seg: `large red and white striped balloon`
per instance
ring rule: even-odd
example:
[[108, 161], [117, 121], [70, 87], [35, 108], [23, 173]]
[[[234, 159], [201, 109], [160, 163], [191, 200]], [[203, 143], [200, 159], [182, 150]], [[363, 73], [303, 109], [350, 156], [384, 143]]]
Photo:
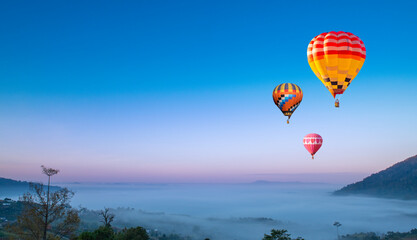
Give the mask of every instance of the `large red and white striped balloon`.
[[304, 147], [309, 151], [312, 156], [312, 159], [314, 159], [314, 157], [315, 153], [319, 150], [322, 145], [323, 141], [322, 137], [319, 134], [313, 133], [306, 135], [303, 140]]

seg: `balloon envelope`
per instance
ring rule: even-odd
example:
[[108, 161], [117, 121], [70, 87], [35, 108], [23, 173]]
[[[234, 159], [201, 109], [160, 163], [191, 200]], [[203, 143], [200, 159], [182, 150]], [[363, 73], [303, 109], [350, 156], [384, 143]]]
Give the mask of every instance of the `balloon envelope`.
[[330, 92], [335, 99], [337, 94], [343, 94], [347, 88], [363, 66], [366, 56], [366, 49], [362, 39], [351, 33], [341, 31], [337, 32], [331, 31], [333, 32], [323, 33], [313, 38], [308, 46], [307, 53], [308, 62], [312, 70]]
[[303, 142], [304, 146], [307, 150], [311, 154], [313, 159], [316, 152], [321, 148], [323, 141], [322, 137], [319, 134], [313, 133], [309, 134], [308, 134], [304, 137]]
[[289, 117], [288, 118], [287, 123], [289, 123], [289, 120], [293, 113], [300, 104], [302, 100], [303, 96], [303, 93], [300, 87], [295, 84], [289, 83], [285, 83], [278, 85], [273, 91], [273, 98], [274, 102], [284, 115]]

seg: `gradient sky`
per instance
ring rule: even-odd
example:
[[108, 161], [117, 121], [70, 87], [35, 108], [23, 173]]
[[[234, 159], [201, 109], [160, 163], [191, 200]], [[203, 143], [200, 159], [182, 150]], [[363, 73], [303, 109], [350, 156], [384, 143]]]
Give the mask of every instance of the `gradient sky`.
[[[276, 180], [292, 174], [324, 177], [300, 179], [326, 181], [336, 173], [353, 173], [357, 176], [379, 171], [417, 153], [417, 47], [417, 1], [230, 1], [15, 1], [2, 1], [0, 11], [0, 176], [26, 180], [44, 179], [39, 168], [42, 164], [62, 170], [55, 181], [136, 182], [241, 182], [259, 179]], [[306, 52], [309, 41], [319, 33], [339, 30], [352, 32], [363, 40], [367, 49], [367, 56], [364, 66], [341, 99], [341, 107], [336, 109], [331, 95], [313, 73], [307, 63]], [[287, 125], [286, 119], [272, 101], [272, 89], [282, 82], [291, 82], [300, 86], [304, 93], [304, 100]], [[314, 131], [324, 138], [324, 144], [313, 161], [302, 145], [303, 136]]]

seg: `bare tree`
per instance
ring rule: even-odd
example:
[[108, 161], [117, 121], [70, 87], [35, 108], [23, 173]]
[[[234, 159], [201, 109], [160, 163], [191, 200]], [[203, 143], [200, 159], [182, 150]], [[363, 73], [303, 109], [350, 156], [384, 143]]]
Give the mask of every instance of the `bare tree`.
[[50, 195], [50, 188], [51, 176], [55, 175], [59, 173], [59, 170], [50, 168], [46, 168], [43, 164], [41, 167], [43, 171], [43, 175], [44, 174], [48, 176], [47, 197], [47, 199], [46, 203], [44, 223], [43, 239], [46, 240], [47, 234], [47, 230], [49, 213]]
[[111, 223], [114, 219], [115, 215], [109, 212], [110, 210], [109, 208], [105, 208], [103, 212], [103, 210], [100, 211], [99, 215], [102, 216], [103, 220], [100, 221], [103, 223], [104, 223], [105, 227], [110, 227], [111, 225]]
[[339, 230], [338, 230], [341, 225], [342, 227], [342, 224], [336, 221], [333, 225], [334, 226], [337, 228], [337, 235], [338, 239], [340, 239]]
[[48, 176], [48, 183], [46, 191], [44, 184], [32, 183], [30, 185], [31, 191], [23, 195], [20, 199], [25, 205], [25, 207], [21, 215], [17, 218], [17, 224], [11, 229], [23, 239], [35, 239], [37, 240], [58, 239], [69, 236], [77, 229], [80, 221], [77, 211], [72, 209], [69, 203], [74, 194], [74, 193], [66, 188], [61, 188], [58, 190], [51, 192], [51, 177], [59, 172], [58, 170], [41, 166], [43, 173]]

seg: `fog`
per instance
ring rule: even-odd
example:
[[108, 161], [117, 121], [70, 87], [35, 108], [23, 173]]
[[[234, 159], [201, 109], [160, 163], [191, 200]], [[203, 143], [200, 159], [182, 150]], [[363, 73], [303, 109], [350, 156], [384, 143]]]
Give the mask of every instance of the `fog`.
[[191, 236], [195, 239], [203, 239], [208, 236], [213, 240], [238, 239], [243, 240], [251, 240], [262, 239], [264, 233], [268, 233], [273, 228], [286, 228], [294, 238], [300, 236], [306, 239], [333, 240], [337, 238], [334, 222], [339, 221], [342, 225], [339, 230], [341, 234], [373, 231], [379, 233], [390, 231], [408, 231], [414, 227], [417, 219], [417, 201], [408, 201], [367, 197], [339, 196], [332, 196], [331, 192], [341, 187], [341, 185], [292, 183], [256, 183], [252, 184], [65, 184], [76, 193], [71, 204], [97, 210], [110, 207], [116, 215], [115, 224], [122, 226], [142, 226], [168, 233], [172, 232]]

